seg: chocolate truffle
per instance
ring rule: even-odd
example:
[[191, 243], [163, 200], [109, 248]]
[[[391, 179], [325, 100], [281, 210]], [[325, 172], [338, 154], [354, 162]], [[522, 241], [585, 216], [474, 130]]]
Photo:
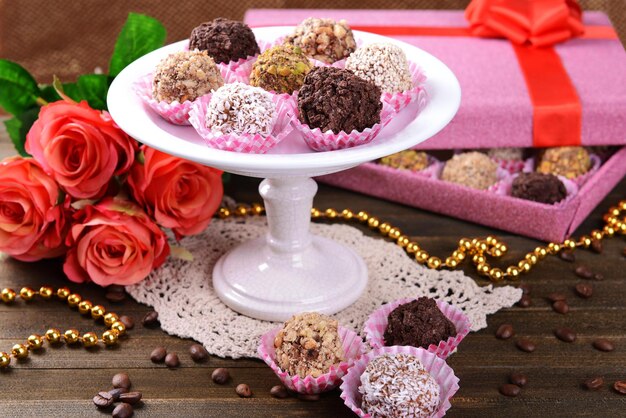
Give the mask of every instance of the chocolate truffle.
[[381, 158], [379, 162], [380, 164], [403, 170], [419, 171], [425, 168], [429, 165], [427, 154], [423, 152], [414, 150], [404, 150], [397, 153]]
[[384, 335], [385, 345], [389, 346], [398, 345], [406, 345], [427, 348], [432, 344], [436, 345], [450, 337], [456, 336], [456, 330], [453, 323], [440, 311], [435, 301], [426, 297], [421, 297], [416, 300], [399, 306], [392, 311], [388, 317], [388, 323]]
[[409, 354], [399, 353], [395, 354], [385, 354], [371, 360], [360, 378], [361, 385], [358, 389], [362, 396], [361, 409], [373, 418], [397, 418], [430, 417], [438, 408], [440, 400], [440, 389], [435, 379], [429, 374], [417, 357]]
[[280, 368], [293, 376], [297, 375], [303, 378], [309, 375], [316, 377], [328, 372], [331, 366], [344, 361], [344, 353], [341, 340], [338, 333], [338, 322], [327, 316], [313, 312], [295, 315], [285, 323], [283, 327], [276, 336], [274, 341], [276, 361]]
[[523, 148], [493, 148], [488, 150], [487, 155], [491, 158], [498, 160], [521, 161], [523, 158]]
[[591, 162], [589, 154], [586, 149], [582, 147], [569, 146], [567, 147], [558, 147], [545, 149], [541, 156], [537, 167], [537, 171], [543, 173], [548, 173], [556, 175], [562, 175], [570, 180], [588, 172], [591, 167]]
[[225, 18], [217, 18], [212, 21], [203, 23], [192, 30], [190, 37], [189, 50], [195, 49], [207, 51], [210, 56], [218, 63], [227, 63], [259, 54], [260, 50], [252, 31], [244, 22], [230, 20]]
[[294, 33], [286, 38], [285, 42], [301, 48], [306, 55], [320, 61], [331, 64], [347, 57], [356, 49], [356, 43], [352, 31], [345, 20], [336, 21], [332, 19], [307, 18], [296, 27]]
[[518, 198], [549, 204], [553, 204], [564, 199], [567, 193], [564, 184], [554, 175], [535, 172], [530, 173], [520, 173], [513, 181], [511, 195]]
[[468, 152], [460, 154], [454, 155], [453, 158], [447, 161], [442, 172], [441, 178], [445, 181], [456, 183], [469, 187], [482, 190], [487, 189], [497, 182], [497, 171], [498, 165], [485, 154], [478, 152]]
[[197, 98], [221, 87], [224, 83], [222, 76], [214, 61], [206, 52], [194, 51], [181, 51], [169, 55], [158, 64], [153, 80], [153, 96], [157, 101], [174, 102], [192, 101]]
[[277, 93], [285, 93], [290, 94], [300, 89], [304, 82], [305, 77], [313, 67], [309, 59], [305, 56], [300, 48], [289, 45], [280, 45], [267, 50], [258, 57], [252, 69], [250, 80], [250, 85], [260, 87], [268, 91], [273, 91]]
[[276, 113], [276, 108], [269, 93], [259, 88], [237, 82], [224, 85], [213, 94], [207, 108], [206, 119], [207, 127], [214, 132], [224, 134], [259, 134], [265, 137], [271, 133]]
[[380, 89], [372, 83], [362, 79], [347, 70], [331, 67], [314, 67], [305, 78], [304, 83], [298, 94], [298, 100], [299, 118], [301, 122], [308, 125], [311, 129], [319, 128], [322, 132], [331, 131], [335, 133], [342, 131], [349, 133], [354, 130], [361, 131], [380, 122], [380, 115], [382, 106]]
[[413, 87], [412, 79], [407, 59], [403, 50], [399, 47], [393, 44], [387, 43], [372, 43], [359, 48], [352, 54], [347, 59], [345, 68], [351, 71], [360, 77], [375, 84], [384, 92], [400, 92], [408, 90]]

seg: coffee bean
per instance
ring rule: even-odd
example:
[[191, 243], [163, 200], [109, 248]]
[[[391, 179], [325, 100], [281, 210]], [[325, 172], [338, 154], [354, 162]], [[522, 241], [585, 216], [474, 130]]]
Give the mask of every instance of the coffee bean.
[[112, 417], [117, 418], [129, 418], [133, 416], [134, 412], [133, 408], [130, 404], [126, 403], [119, 403], [114, 409], [112, 415]]
[[151, 353], [150, 358], [152, 362], [156, 363], [160, 363], [164, 361], [167, 354], [167, 352], [165, 348], [160, 346], [154, 349]]
[[559, 258], [560, 258], [565, 261], [570, 262], [574, 262], [575, 260], [575, 256], [573, 252], [568, 250], [564, 250], [564, 251], [559, 252]]
[[116, 401], [120, 398], [120, 396], [128, 391], [126, 388], [116, 388], [109, 390], [109, 392], [113, 397], [115, 402]]
[[521, 388], [519, 386], [512, 384], [504, 384], [500, 386], [499, 390], [502, 395], [510, 397], [514, 397], [518, 396], [521, 392]]
[[275, 398], [282, 399], [286, 398], [290, 395], [284, 385], [276, 385], [271, 388], [270, 392], [271, 396]]
[[599, 254], [603, 252], [603, 245], [601, 241], [599, 240], [592, 240], [591, 245], [592, 246], [590, 246], [593, 251]]
[[593, 286], [590, 284], [584, 283], [580, 283], [575, 286], [575, 291], [578, 296], [582, 298], [589, 298], [592, 296], [593, 292]]
[[603, 281], [605, 276], [600, 273], [594, 273], [593, 275], [593, 279], [597, 281]]
[[531, 292], [532, 287], [528, 284], [521, 284], [517, 287], [520, 289], [522, 289], [523, 295], [529, 295]]
[[133, 391], [135, 392], [130, 392], [121, 394], [119, 398], [119, 401], [127, 403], [131, 405], [134, 405], [138, 403], [142, 398], [142, 393], [137, 391]]
[[554, 331], [556, 337], [560, 340], [564, 342], [570, 342], [570, 343], [575, 341], [577, 337], [576, 333], [571, 329], [569, 328], [559, 328]]
[[228, 369], [224, 368], [216, 368], [212, 373], [211, 377], [214, 383], [222, 385], [223, 384], [227, 383], [230, 377], [230, 375]]
[[607, 352], [612, 352], [615, 348], [613, 343], [607, 339], [602, 338], [594, 340], [592, 344], [594, 348], [600, 351]]
[[191, 358], [196, 362], [200, 362], [205, 361], [208, 357], [209, 356], [207, 351], [206, 350], [202, 345], [198, 344], [192, 344], [189, 350]]
[[249, 386], [249, 385], [243, 383], [238, 385], [237, 386], [235, 390], [237, 394], [238, 395], [243, 398], [248, 398], [253, 396], [252, 392]]
[[525, 338], [521, 338], [516, 341], [516, 344], [517, 348], [523, 351], [530, 353], [535, 351], [536, 350], [536, 346], [534, 342], [533, 342], [529, 339]]
[[146, 327], [154, 327], [158, 325], [159, 323], [158, 314], [156, 311], [152, 311], [150, 312], [149, 312], [144, 316], [142, 320], [142, 324]]
[[169, 353], [165, 356], [165, 363], [167, 367], [174, 368], [178, 367], [180, 364], [179, 358], [177, 354], [178, 353], [173, 352]]
[[583, 387], [587, 389], [588, 390], [595, 391], [601, 389], [604, 384], [604, 379], [601, 377], [596, 377], [585, 380], [583, 383]]
[[566, 301], [566, 299], [567, 299], [565, 295], [561, 293], [560, 293], [555, 292], [548, 295], [548, 299], [552, 302], [561, 301]]
[[120, 322], [122, 322], [125, 326], [127, 330], [134, 328], [135, 322], [133, 318], [129, 316], [125, 315], [123, 315], [119, 317]]
[[552, 304], [552, 307], [554, 311], [561, 314], [565, 314], [569, 312], [569, 306], [566, 301], [562, 300], [558, 300]]
[[614, 390], [619, 393], [623, 395], [626, 395], [626, 381], [616, 381], [613, 386]]
[[127, 373], [119, 373], [115, 375], [114, 375], [112, 379], [112, 384], [114, 388], [122, 388], [129, 389], [131, 386], [131, 382]]
[[99, 408], [107, 408], [112, 405], [115, 401], [113, 396], [110, 392], [102, 391], [93, 397], [93, 403]]
[[531, 298], [527, 295], [523, 295], [519, 301], [517, 302], [517, 306], [524, 308], [530, 307], [532, 304]]
[[579, 265], [574, 270], [575, 274], [582, 278], [587, 279], [592, 279], [594, 275], [590, 268], [588, 266], [584, 265]]
[[107, 292], [121, 293], [125, 293], [125, 286], [113, 284], [114, 285], [110, 285], [105, 288]]
[[305, 401], [319, 401], [320, 399], [320, 395], [318, 394], [298, 394], [298, 399]]
[[514, 372], [510, 375], [509, 379], [510, 383], [511, 383], [517, 386], [522, 387], [526, 385], [528, 381], [527, 377], [525, 374], [518, 372]]
[[123, 301], [127, 298], [125, 293], [115, 292], [108, 292], [105, 294], [105, 298], [110, 302], [114, 303], [118, 303]]
[[495, 334], [496, 338], [505, 340], [511, 338], [515, 333], [514, 329], [513, 329], [512, 325], [508, 324], [503, 324], [501, 325], [500, 325]]

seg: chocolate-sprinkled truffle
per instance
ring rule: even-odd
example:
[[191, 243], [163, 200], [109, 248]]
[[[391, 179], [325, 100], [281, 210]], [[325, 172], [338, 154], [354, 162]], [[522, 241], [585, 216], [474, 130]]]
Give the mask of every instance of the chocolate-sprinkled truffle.
[[257, 59], [252, 69], [250, 80], [250, 85], [260, 87], [268, 91], [273, 91], [277, 93], [285, 93], [290, 94], [300, 89], [304, 82], [305, 77], [313, 67], [309, 59], [305, 56], [300, 48], [289, 45], [280, 45], [269, 49], [261, 54]]
[[347, 70], [331, 67], [314, 67], [305, 78], [304, 83], [298, 94], [298, 107], [300, 121], [313, 129], [318, 128], [323, 132], [331, 130], [335, 133], [342, 131], [349, 133], [354, 130], [361, 131], [380, 122], [380, 115], [382, 107], [380, 89], [372, 83], [362, 79]]
[[276, 113], [276, 108], [269, 93], [259, 88], [238, 82], [224, 85], [213, 94], [207, 108], [206, 121], [207, 127], [214, 132], [225, 134], [259, 134], [266, 136], [271, 133]]
[[374, 418], [399, 418], [430, 417], [437, 410], [440, 400], [440, 389], [435, 379], [429, 374], [417, 357], [410, 354], [399, 353], [395, 354], [385, 354], [371, 360], [360, 378], [361, 385], [358, 389], [362, 396], [361, 409]]
[[523, 148], [493, 148], [488, 150], [487, 155], [491, 158], [498, 160], [521, 161], [523, 158]]
[[235, 61], [259, 54], [260, 50], [252, 31], [244, 22], [230, 20], [225, 18], [217, 18], [212, 21], [203, 23], [192, 30], [190, 37], [189, 49], [205, 50], [218, 63], [227, 63], [231, 61]]
[[384, 333], [385, 346], [402, 345], [427, 348], [432, 344], [438, 345], [440, 341], [445, 341], [450, 337], [456, 336], [456, 330], [453, 323], [440, 311], [435, 301], [426, 297], [421, 297], [416, 300], [399, 306], [392, 311], [388, 316], [388, 323]]
[[429, 165], [428, 159], [428, 155], [424, 152], [413, 150], [404, 150], [388, 156], [382, 157], [379, 161], [380, 164], [403, 170], [419, 171], [425, 168]]
[[372, 43], [359, 48], [348, 57], [345, 68], [351, 71], [360, 77], [375, 84], [384, 92], [400, 92], [408, 90], [412, 88], [412, 79], [406, 55], [400, 47], [390, 43]]
[[286, 38], [285, 42], [301, 48], [306, 55], [323, 62], [330, 64], [347, 57], [356, 49], [356, 43], [352, 31], [345, 20], [341, 20], [337, 22], [332, 19], [307, 18], [296, 27], [294, 33]]
[[558, 147], [545, 149], [541, 156], [537, 167], [537, 171], [543, 173], [548, 173], [556, 175], [562, 175], [570, 180], [588, 172], [591, 167], [591, 160], [589, 154], [586, 149], [582, 147], [569, 146], [567, 147]]
[[344, 360], [344, 353], [341, 340], [338, 333], [338, 322], [327, 316], [314, 312], [295, 315], [285, 323], [283, 327], [276, 336], [274, 342], [276, 361], [280, 368], [293, 376], [297, 375], [303, 378], [309, 375], [316, 377], [328, 372], [331, 366], [339, 363]]
[[445, 181], [451, 182], [477, 189], [487, 189], [497, 182], [497, 169], [498, 165], [485, 154], [478, 152], [469, 152], [455, 155], [451, 159], [447, 161], [442, 172], [441, 178]]
[[565, 198], [567, 193], [563, 182], [554, 175], [535, 172], [530, 173], [521, 173], [513, 180], [511, 194], [514, 197], [542, 203], [551, 204], [557, 203]]
[[176, 101], [183, 102], [187, 100], [192, 101], [199, 97], [219, 88], [224, 82], [219, 70], [212, 58], [208, 56], [206, 52], [194, 51], [181, 51], [169, 55], [157, 65], [153, 81], [153, 97], [159, 101], [165, 101], [170, 103]]

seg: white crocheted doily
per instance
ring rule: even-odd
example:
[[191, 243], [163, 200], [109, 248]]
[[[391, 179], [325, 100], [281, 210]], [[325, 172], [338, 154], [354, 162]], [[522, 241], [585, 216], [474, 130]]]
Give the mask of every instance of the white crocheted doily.
[[[128, 293], [137, 301], [150, 305], [158, 312], [162, 329], [170, 334], [185, 338], [191, 338], [202, 343], [211, 354], [223, 357], [255, 357], [260, 335], [275, 327], [275, 323], [257, 320], [236, 313], [220, 301], [213, 290], [211, 276], [213, 266], [221, 255], [240, 242], [261, 236], [266, 231], [265, 218], [247, 218], [249, 219], [214, 220], [204, 233], [197, 236], [185, 238], [181, 244], [194, 255], [194, 260], [190, 262], [172, 258], [140, 284], [127, 287]], [[462, 309], [470, 319], [473, 331], [486, 327], [486, 316], [504, 307], [510, 307], [521, 298], [521, 290], [510, 286], [498, 287], [478, 286], [473, 279], [460, 272], [436, 271], [419, 266], [398, 246], [384, 239], [365, 236], [357, 228], [339, 224], [330, 225], [312, 224], [312, 232], [335, 240], [351, 247], [365, 259], [369, 274], [368, 287], [360, 299], [348, 308], [334, 315], [340, 324], [361, 333], [363, 325], [369, 314], [383, 304], [400, 298], [426, 296], [444, 300]]]

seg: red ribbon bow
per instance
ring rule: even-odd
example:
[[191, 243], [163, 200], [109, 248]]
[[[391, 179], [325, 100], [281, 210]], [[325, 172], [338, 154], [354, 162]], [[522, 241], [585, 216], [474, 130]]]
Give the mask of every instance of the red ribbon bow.
[[466, 17], [470, 23], [470, 31], [474, 36], [489, 37], [504, 37], [516, 44], [529, 44], [536, 47], [549, 46], [583, 34], [584, 28], [581, 9], [576, 0], [473, 0], [466, 9]]

